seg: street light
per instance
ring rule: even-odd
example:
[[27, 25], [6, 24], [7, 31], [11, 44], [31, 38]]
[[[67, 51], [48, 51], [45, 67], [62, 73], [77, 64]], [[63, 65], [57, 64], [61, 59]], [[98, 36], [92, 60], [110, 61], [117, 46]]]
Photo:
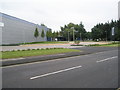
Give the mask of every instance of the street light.
[[82, 40], [81, 33], [80, 34], [80, 40]]
[[106, 35], [106, 43], [107, 41], [107, 31], [105, 31]]
[[68, 32], [68, 43], [69, 41], [69, 30]]
[[75, 34], [74, 33], [79, 31], [75, 31], [74, 27], [71, 27], [72, 30], [73, 28], [73, 41], [75, 41]]
[[71, 28], [73, 31], [73, 42], [75, 40], [74, 31], [74, 27], [71, 27]]

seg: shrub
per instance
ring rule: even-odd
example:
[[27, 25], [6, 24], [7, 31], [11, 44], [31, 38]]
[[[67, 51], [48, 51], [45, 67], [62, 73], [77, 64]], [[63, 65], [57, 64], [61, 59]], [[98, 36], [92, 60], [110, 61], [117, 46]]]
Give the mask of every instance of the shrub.
[[38, 47], [36, 50], [40, 50]]
[[79, 40], [75, 40], [74, 43], [78, 45], [80, 42]]
[[41, 50], [44, 50], [42, 47]]
[[12, 50], [13, 53], [15, 50]]
[[49, 48], [46, 48], [46, 50], [49, 50]]
[[17, 51], [22, 51], [18, 49]]
[[32, 49], [27, 49], [29, 51]]
[[24, 48], [22, 51], [26, 51]]

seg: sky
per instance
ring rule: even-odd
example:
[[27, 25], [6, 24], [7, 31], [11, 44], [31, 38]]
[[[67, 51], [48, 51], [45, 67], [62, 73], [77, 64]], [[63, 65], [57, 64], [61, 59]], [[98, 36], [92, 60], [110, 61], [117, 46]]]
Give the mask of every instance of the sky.
[[91, 27], [92, 28], [98, 23], [104, 23], [112, 20], [118, 20], [118, 4], [119, 0], [0, 0], [0, 12], [22, 19], [32, 22], [36, 24], [41, 24], [41, 23], [45, 24], [48, 28], [50, 28], [54, 31], [60, 31], [60, 26], [64, 27], [63, 26], [70, 23], [71, 22], [77, 24], [78, 24], [81, 22], [83, 23], [86, 30], [87, 31], [91, 31]]

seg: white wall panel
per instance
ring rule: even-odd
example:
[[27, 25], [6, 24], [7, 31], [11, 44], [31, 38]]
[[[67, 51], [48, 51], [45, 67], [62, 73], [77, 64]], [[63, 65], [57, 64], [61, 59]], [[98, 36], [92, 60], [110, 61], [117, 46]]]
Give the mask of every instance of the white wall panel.
[[[49, 29], [46, 27], [37, 25], [33, 23], [28, 22], [24, 20], [19, 19], [5, 14], [2, 14], [2, 21], [4, 24], [4, 26], [2, 30], [2, 44], [14, 44], [18, 43], [31, 42], [42, 41], [46, 41], [46, 37], [42, 38], [41, 36], [41, 32], [43, 28], [45, 32]], [[37, 27], [40, 34], [40, 36], [36, 39], [34, 36], [34, 32], [36, 27]]]

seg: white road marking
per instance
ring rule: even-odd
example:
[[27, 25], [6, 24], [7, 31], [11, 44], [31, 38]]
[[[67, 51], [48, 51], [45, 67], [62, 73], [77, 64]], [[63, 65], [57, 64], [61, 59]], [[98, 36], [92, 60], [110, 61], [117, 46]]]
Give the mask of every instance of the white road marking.
[[114, 57], [107, 58], [102, 60], [96, 61], [97, 63], [106, 61], [111, 59], [118, 58], [118, 56], [114, 56]]
[[77, 66], [75, 67], [69, 68], [57, 71], [49, 73], [47, 73], [42, 75], [36, 76], [30, 78], [31, 80], [43, 77], [55, 74], [67, 71], [79, 68], [83, 67], [81, 66]]

